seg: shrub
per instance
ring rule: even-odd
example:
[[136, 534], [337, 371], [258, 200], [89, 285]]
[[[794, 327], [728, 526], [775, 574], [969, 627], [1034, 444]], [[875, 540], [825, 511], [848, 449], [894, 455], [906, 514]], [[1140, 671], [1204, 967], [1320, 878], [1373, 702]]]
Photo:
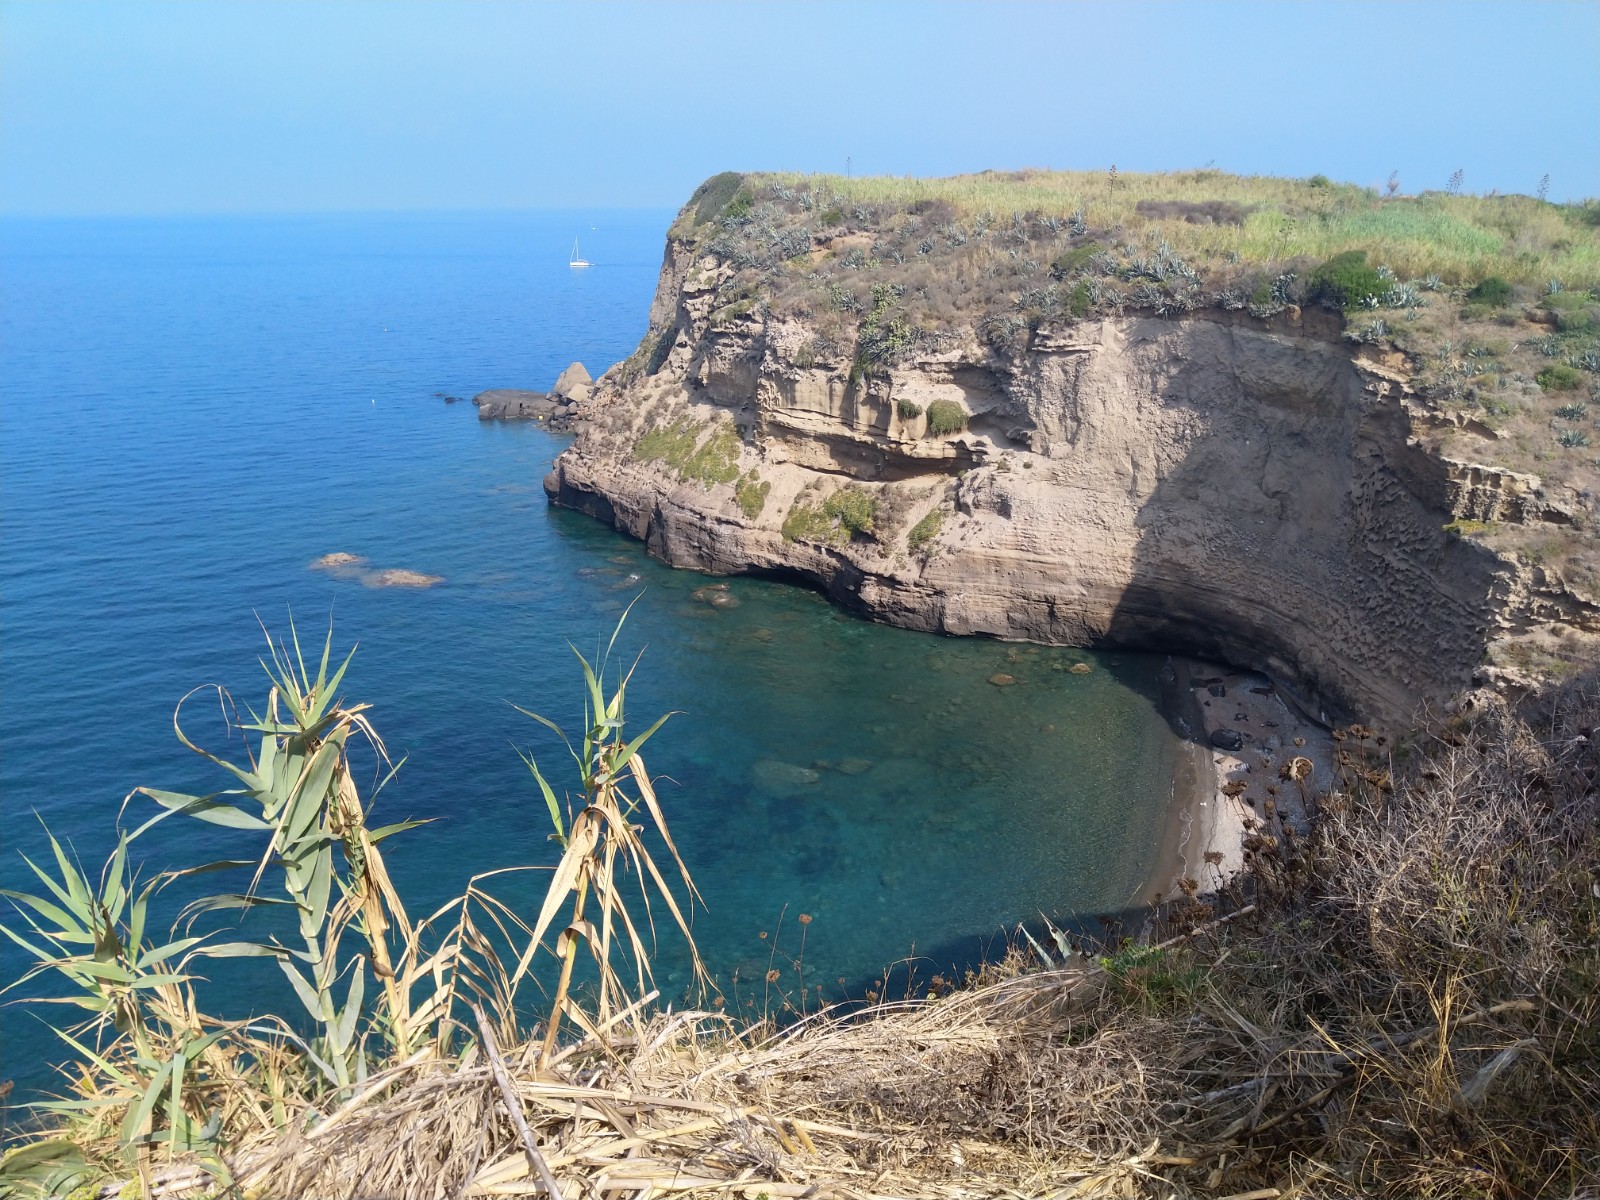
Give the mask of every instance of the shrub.
[[782, 538], [787, 542], [802, 541], [833, 542], [836, 527], [830, 518], [818, 507], [801, 502], [795, 504], [785, 518], [781, 528]]
[[652, 429], [639, 438], [634, 447], [634, 457], [642, 462], [662, 461], [682, 479], [698, 482], [708, 488], [712, 485], [734, 483], [738, 478], [739, 435], [730, 421], [714, 429], [703, 445], [697, 444], [705, 428], [683, 419], [669, 427]]
[[1537, 373], [1536, 380], [1540, 387], [1547, 391], [1575, 391], [1583, 381], [1582, 373], [1576, 369], [1565, 364], [1550, 364]]
[[842, 208], [835, 206], [824, 211], [819, 218], [819, 223], [824, 226], [835, 226], [843, 223], [845, 215]]
[[1065, 251], [1056, 257], [1051, 266], [1051, 274], [1058, 279], [1065, 279], [1071, 275], [1088, 268], [1093, 257], [1103, 248], [1100, 243], [1091, 241]]
[[927, 432], [934, 436], [943, 436], [959, 432], [966, 428], [968, 419], [966, 411], [956, 402], [941, 399], [933, 401], [927, 408], [928, 423]]
[[727, 204], [721, 214], [722, 221], [735, 221], [748, 215], [754, 206], [754, 197], [747, 189], [740, 189]]
[[1466, 297], [1469, 301], [1496, 307], [1504, 306], [1512, 300], [1514, 293], [1513, 286], [1499, 276], [1487, 276], [1467, 293]]
[[1377, 303], [1390, 289], [1391, 284], [1375, 269], [1367, 266], [1365, 250], [1353, 250], [1331, 257], [1313, 272], [1309, 281], [1311, 296], [1331, 306], [1350, 309]]
[[1557, 435], [1557, 441], [1563, 447], [1568, 449], [1583, 448], [1589, 446], [1590, 442], [1586, 432], [1579, 430], [1565, 430]]
[[1325, 189], [1331, 187], [1331, 181], [1328, 176], [1319, 173], [1312, 176], [1308, 179], [1308, 186], [1312, 188]]
[[698, 187], [691, 197], [689, 203], [694, 209], [694, 223], [697, 227], [715, 219], [733, 199], [740, 189], [744, 177], [739, 172], [722, 172], [708, 179]]
[[1556, 411], [1556, 415], [1562, 419], [1570, 421], [1577, 421], [1585, 419], [1588, 414], [1588, 405], [1581, 403], [1571, 403], [1560, 407]]
[[747, 519], [754, 520], [759, 516], [771, 491], [771, 483], [759, 480], [757, 473], [753, 471], [739, 479], [735, 486], [735, 500]]
[[1555, 315], [1558, 329], [1565, 333], [1580, 333], [1592, 331], [1600, 322], [1597, 318], [1600, 308], [1591, 296], [1583, 292], [1559, 291], [1545, 296], [1541, 302], [1541, 307]]
[[1088, 280], [1080, 280], [1069, 295], [1067, 301], [1067, 309], [1074, 318], [1084, 318], [1092, 311], [1094, 299], [1093, 290]]
[[911, 420], [923, 414], [923, 409], [920, 405], [907, 399], [899, 399], [896, 404], [897, 412], [902, 419]]
[[942, 510], [935, 508], [925, 515], [912, 527], [907, 536], [907, 546], [913, 552], [922, 552], [938, 534], [942, 526], [943, 518]]
[[830, 495], [824, 503], [822, 511], [852, 536], [873, 533], [878, 510], [878, 501], [871, 493], [859, 488], [848, 486]]

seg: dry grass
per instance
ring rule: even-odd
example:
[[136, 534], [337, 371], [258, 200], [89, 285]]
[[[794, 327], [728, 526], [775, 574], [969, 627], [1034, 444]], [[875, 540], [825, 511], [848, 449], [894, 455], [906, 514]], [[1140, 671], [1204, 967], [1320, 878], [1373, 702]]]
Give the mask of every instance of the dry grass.
[[571, 1043], [538, 1072], [536, 1040], [508, 1052], [516, 1102], [535, 1145], [532, 1154], [516, 1128], [481, 1039], [458, 1059], [398, 1069], [309, 1131], [258, 1141], [239, 1150], [234, 1173], [256, 1194], [340, 1197], [532, 1195], [545, 1168], [562, 1195], [923, 1196], [1582, 1196], [1600, 1184], [1597, 898], [1600, 844], [1594, 788], [1600, 760], [1589, 737], [1600, 717], [1600, 690], [1592, 678], [1548, 696], [1534, 713], [1518, 717], [1491, 700], [1417, 749], [1409, 775], [1395, 782], [1388, 755], [1359, 729], [1345, 739], [1345, 786], [1325, 799], [1314, 836], [1297, 841], [1276, 823], [1253, 831], [1255, 879], [1167, 914], [1170, 940], [1068, 970], [1025, 970], [1018, 954], [986, 984], [936, 1000], [813, 1017], [785, 1031], [737, 1030], [717, 1013], [659, 1013], [633, 1033]]

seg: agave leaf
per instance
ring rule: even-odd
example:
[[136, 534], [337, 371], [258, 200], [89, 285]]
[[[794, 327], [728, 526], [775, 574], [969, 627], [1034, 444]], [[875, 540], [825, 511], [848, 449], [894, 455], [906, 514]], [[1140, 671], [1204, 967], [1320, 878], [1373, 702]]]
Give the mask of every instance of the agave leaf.
[[0, 1164], [0, 1190], [18, 1189], [15, 1194], [22, 1195], [23, 1185], [39, 1196], [65, 1196], [73, 1193], [92, 1180], [94, 1173], [77, 1146], [66, 1139], [51, 1139], [25, 1145], [5, 1155]]
[[1054, 969], [1057, 964], [1029, 932], [1024, 925], [1019, 923], [1018, 928], [1022, 933], [1041, 961], [1049, 968]]
[[326, 920], [333, 870], [331, 843], [325, 840], [316, 853], [311, 865], [311, 875], [306, 894], [308, 909], [304, 910], [304, 916], [309, 917], [315, 929], [320, 929]]
[[135, 977], [129, 970], [113, 962], [105, 962], [82, 958], [64, 960], [70, 964], [73, 971], [99, 979], [126, 985], [132, 982]]
[[192, 977], [186, 974], [159, 974], [143, 975], [132, 980], [129, 986], [134, 989], [150, 989], [177, 984], [189, 981]]
[[52, 1029], [55, 1034], [113, 1081], [130, 1088], [136, 1088], [136, 1081], [132, 1076], [93, 1050], [66, 1031], [58, 1029]]
[[[356, 648], [352, 647], [342, 664], [337, 668], [333, 676], [321, 686], [320, 692], [331, 699], [337, 695], [337, 691], [341, 683], [350, 663], [354, 656]], [[327, 652], [325, 649], [324, 662], [324, 670], [327, 658]], [[331, 629], [329, 645], [331, 646]]]
[[[47, 831], [52, 850], [57, 862], [62, 882], [67, 893], [62, 897], [65, 902], [68, 898], [75, 902], [77, 909], [87, 914], [92, 911], [93, 899], [86, 881], [79, 870], [70, 862], [57, 839]], [[35, 866], [34, 871], [50, 882]], [[92, 923], [86, 919], [86, 924]], [[33, 867], [31, 860], [28, 864]]]
[[295, 787], [283, 826], [287, 845], [296, 845], [314, 828], [325, 811], [329, 784], [343, 748], [338, 740], [329, 740], [319, 748]]

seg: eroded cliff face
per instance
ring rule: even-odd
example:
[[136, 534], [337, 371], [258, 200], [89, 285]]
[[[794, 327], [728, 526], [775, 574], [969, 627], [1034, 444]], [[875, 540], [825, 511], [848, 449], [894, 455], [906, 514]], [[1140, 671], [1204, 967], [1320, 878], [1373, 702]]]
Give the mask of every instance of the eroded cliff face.
[[[1126, 316], [1037, 329], [1022, 347], [994, 350], [969, 331], [867, 376], [845, 361], [820, 361], [805, 322], [776, 320], [723, 303], [731, 267], [673, 241], [640, 354], [604, 375], [583, 407], [578, 435], [545, 482], [553, 501], [613, 522], [670, 564], [718, 573], [769, 572], [814, 581], [840, 602], [892, 624], [956, 634], [1184, 652], [1272, 673], [1316, 716], [1399, 722], [1470, 683], [1492, 642], [1554, 624], [1563, 629], [1600, 631], [1600, 612], [1549, 577], [1445, 528], [1455, 519], [1564, 524], [1571, 508], [1541, 491], [1539, 479], [1445, 458], [1429, 445], [1430, 413], [1411, 395], [1403, 360], [1339, 340], [1336, 316], [1292, 310], [1269, 321], [1212, 311], [1172, 318]], [[928, 411], [938, 400], [960, 406], [966, 429], [930, 435]], [[694, 462], [659, 455], [661, 430], [698, 449]], [[827, 499], [846, 488], [856, 501], [848, 521], [829, 515]]]

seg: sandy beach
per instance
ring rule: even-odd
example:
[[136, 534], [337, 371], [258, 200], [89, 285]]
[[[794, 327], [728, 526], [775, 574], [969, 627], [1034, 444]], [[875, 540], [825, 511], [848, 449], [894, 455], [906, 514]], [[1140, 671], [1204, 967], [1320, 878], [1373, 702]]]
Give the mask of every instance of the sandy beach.
[[[1251, 822], [1265, 823], [1271, 814], [1294, 825], [1298, 834], [1309, 828], [1305, 798], [1325, 790], [1333, 778], [1334, 744], [1329, 730], [1301, 713], [1266, 676], [1176, 657], [1171, 660], [1170, 697], [1174, 729], [1187, 739], [1175, 777], [1175, 800], [1178, 810], [1170, 853], [1163, 855], [1163, 869], [1151, 879], [1151, 892], [1171, 897], [1184, 877], [1196, 880], [1204, 891], [1212, 891], [1245, 867], [1243, 842]], [[1302, 782], [1284, 776], [1286, 768], [1298, 777], [1306, 768], [1297, 758], [1311, 765]]]

